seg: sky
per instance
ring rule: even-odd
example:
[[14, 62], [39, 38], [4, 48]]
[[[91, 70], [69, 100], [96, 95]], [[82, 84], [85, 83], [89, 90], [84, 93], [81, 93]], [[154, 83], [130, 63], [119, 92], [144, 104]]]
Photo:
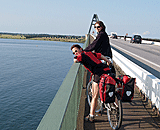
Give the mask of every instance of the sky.
[[[109, 35], [111, 32], [115, 32], [119, 35], [124, 35], [128, 32], [128, 36], [132, 36], [134, 34], [139, 34], [146, 38], [156, 38], [160, 39], [160, 0], [100, 0], [0, 0], [0, 32], [7, 32], [30, 33], [42, 33], [60, 35], [84, 35], [88, 33], [90, 25], [92, 19], [94, 14], [98, 15], [99, 20], [103, 21], [106, 27], [106, 31]], [[91, 30], [94, 31], [94, 29]]]

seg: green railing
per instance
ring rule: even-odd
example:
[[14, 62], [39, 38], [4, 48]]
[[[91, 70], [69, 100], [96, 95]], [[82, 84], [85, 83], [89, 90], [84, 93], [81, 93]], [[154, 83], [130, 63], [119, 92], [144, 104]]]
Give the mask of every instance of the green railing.
[[[37, 130], [72, 130], [76, 129], [77, 122], [77, 118], [79, 107], [80, 100], [81, 96], [81, 92], [83, 83], [83, 79], [85, 68], [81, 65], [78, 63], [74, 63], [71, 67], [68, 73], [58, 91], [56, 95], [53, 100], [48, 109], [37, 128]], [[84, 49], [89, 43], [89, 36], [83, 46]]]

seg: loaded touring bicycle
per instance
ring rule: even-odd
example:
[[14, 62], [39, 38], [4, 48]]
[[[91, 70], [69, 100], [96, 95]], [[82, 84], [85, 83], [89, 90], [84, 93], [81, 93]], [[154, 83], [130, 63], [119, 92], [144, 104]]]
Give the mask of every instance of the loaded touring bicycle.
[[[104, 110], [108, 111], [107, 112], [108, 118], [111, 128], [116, 130], [120, 128], [122, 124], [123, 115], [122, 102], [131, 102], [133, 98], [134, 92], [135, 78], [131, 78], [130, 76], [126, 75], [122, 75], [117, 78], [115, 78], [115, 74], [113, 73], [109, 74], [103, 74], [99, 83], [99, 95], [96, 111], [94, 112], [104, 114]], [[88, 103], [89, 105], [91, 104], [92, 96], [92, 92], [93, 74], [91, 74], [89, 82], [87, 86], [87, 91], [86, 89]], [[113, 63], [112, 59], [108, 57], [107, 57], [111, 62], [112, 63]], [[113, 69], [113, 67], [114, 66], [110, 65], [110, 69]]]

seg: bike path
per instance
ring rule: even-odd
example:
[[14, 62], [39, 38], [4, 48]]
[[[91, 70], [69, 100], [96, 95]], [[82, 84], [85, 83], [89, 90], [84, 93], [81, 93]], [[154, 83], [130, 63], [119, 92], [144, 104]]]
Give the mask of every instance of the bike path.
[[[139, 88], [135, 88], [134, 97], [132, 102], [131, 103], [125, 102], [122, 103], [123, 111], [123, 116], [122, 125], [120, 129], [121, 130], [139, 130], [143, 129], [148, 130], [155, 130], [160, 129], [160, 118], [158, 117], [154, 118], [156, 117], [152, 118], [148, 111], [144, 106], [143, 101], [142, 103], [142, 98], [138, 89]], [[110, 130], [111, 128], [109, 124], [107, 115], [105, 110], [104, 113], [102, 115], [98, 113], [95, 114], [95, 122], [93, 123], [91, 123], [84, 121], [84, 117], [88, 115], [89, 113], [89, 107], [87, 102], [86, 91], [86, 86], [84, 86], [83, 90], [82, 88], [81, 101], [78, 115], [78, 119], [77, 130]]]
[[[120, 129], [121, 130], [138, 130], [142, 129], [149, 130], [155, 130], [160, 129], [156, 123], [144, 107], [143, 102], [142, 104], [142, 99], [139, 94], [138, 90], [135, 90], [134, 98], [132, 102], [130, 103], [122, 103], [123, 111], [123, 116], [122, 125]], [[109, 124], [108, 119], [106, 112], [105, 110], [101, 117], [101, 114], [95, 114], [95, 122], [93, 123], [89, 123], [84, 121], [84, 130], [107, 130], [111, 129], [111, 128]], [[87, 104], [87, 99], [86, 102], [84, 118], [89, 112], [89, 106]]]

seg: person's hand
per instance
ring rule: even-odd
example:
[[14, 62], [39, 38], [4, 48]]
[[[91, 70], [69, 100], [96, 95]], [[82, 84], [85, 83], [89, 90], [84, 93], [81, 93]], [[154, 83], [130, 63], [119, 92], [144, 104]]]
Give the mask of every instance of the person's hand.
[[108, 67], [110, 64], [108, 61], [107, 63]]
[[109, 59], [107, 62], [108, 67], [111, 63], [111, 61]]
[[74, 59], [74, 63], [77, 63], [78, 62], [77, 59]]

